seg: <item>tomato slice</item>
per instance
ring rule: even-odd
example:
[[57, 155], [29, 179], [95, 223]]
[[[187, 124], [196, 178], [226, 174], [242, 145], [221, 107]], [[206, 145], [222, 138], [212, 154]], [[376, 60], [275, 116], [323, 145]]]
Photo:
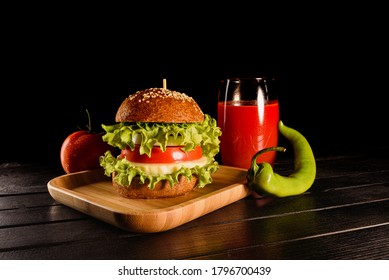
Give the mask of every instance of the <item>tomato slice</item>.
[[135, 148], [133, 152], [129, 147], [121, 151], [121, 157], [127, 159], [128, 161], [140, 163], [173, 163], [180, 162], [197, 160], [202, 157], [202, 150], [200, 146], [197, 146], [195, 149], [188, 152], [185, 152], [182, 150], [183, 146], [167, 146], [165, 153], [157, 146], [153, 147], [151, 153], [151, 157], [145, 154], [140, 155], [139, 150], [139, 145], [135, 145]]

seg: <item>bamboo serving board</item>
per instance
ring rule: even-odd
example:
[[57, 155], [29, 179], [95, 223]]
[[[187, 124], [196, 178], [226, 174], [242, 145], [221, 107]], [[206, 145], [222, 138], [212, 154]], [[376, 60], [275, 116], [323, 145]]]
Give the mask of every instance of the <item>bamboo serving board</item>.
[[142, 232], [146, 233], [166, 231], [186, 223], [241, 199], [247, 196], [251, 193], [246, 183], [246, 174], [248, 170], [221, 165], [218, 171], [213, 174], [213, 182], [203, 188], [198, 188], [183, 196], [171, 198], [153, 199], [130, 199], [119, 196], [113, 188], [111, 179], [103, 174], [103, 170], [99, 169], [68, 174], [51, 179], [47, 184], [50, 195], [57, 201], [72, 208], [125, 230], [133, 232]]

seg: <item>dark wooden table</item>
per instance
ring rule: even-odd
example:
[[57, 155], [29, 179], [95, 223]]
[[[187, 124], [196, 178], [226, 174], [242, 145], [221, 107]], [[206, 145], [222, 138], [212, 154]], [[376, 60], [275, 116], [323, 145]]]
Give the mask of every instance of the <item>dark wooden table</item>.
[[[274, 260], [291, 259], [304, 260], [317, 259], [322, 260], [353, 259], [389, 259], [389, 148], [377, 148], [366, 151], [337, 153], [317, 156], [317, 178], [310, 190], [305, 194], [292, 197], [272, 199], [250, 196], [171, 230], [159, 233], [133, 233], [125, 231], [56, 202], [48, 193], [47, 184], [50, 179], [65, 174], [58, 163], [46, 164], [14, 162], [4, 162], [0, 164], [0, 259], [7, 260], [90, 259], [94, 260], [105, 259], [177, 259], [263, 259]], [[293, 158], [280, 156], [274, 169], [281, 174], [287, 174], [293, 170]]]

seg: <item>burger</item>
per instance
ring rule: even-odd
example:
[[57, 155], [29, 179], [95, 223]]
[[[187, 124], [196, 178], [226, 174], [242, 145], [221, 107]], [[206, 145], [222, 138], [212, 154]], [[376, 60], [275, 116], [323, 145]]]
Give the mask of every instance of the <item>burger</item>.
[[105, 175], [111, 177], [113, 186], [120, 196], [128, 198], [163, 198], [181, 196], [186, 194], [197, 188], [202, 188], [212, 182], [212, 174], [218, 170], [219, 166], [215, 158], [219, 148], [221, 131], [216, 122], [210, 115], [204, 114], [195, 100], [186, 94], [164, 88], [149, 88], [130, 95], [123, 101], [117, 111], [114, 125], [101, 125], [104, 131], [103, 140], [112, 146], [117, 148], [117, 156], [108, 151], [100, 157], [100, 164], [104, 169]]

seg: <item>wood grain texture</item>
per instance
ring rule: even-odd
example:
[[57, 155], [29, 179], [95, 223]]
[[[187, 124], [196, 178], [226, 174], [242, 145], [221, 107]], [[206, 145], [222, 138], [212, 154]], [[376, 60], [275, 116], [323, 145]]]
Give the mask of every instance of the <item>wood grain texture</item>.
[[174, 228], [248, 196], [251, 192], [246, 184], [246, 170], [232, 167], [220, 166], [219, 170], [212, 176], [213, 182], [203, 188], [198, 188], [183, 196], [157, 199], [130, 199], [119, 196], [112, 186], [112, 182], [104, 175], [100, 169], [69, 174], [54, 178], [47, 183], [49, 193], [56, 201], [101, 220], [125, 230], [133, 232], [161, 232]]
[[[167, 231], [151, 233], [135, 232], [124, 230], [67, 206], [53, 199], [48, 191], [47, 181], [60, 175], [61, 190], [84, 196], [84, 200], [69, 198], [70, 202], [80, 204], [87, 211], [93, 210], [87, 188], [85, 193], [79, 193], [86, 185], [111, 180], [98, 171], [92, 182], [90, 176], [81, 176], [76, 179], [72, 176], [61, 177], [62, 171], [55, 165], [7, 163], [0, 165], [0, 259], [121, 259], [125, 260], [140, 259], [285, 259], [389, 259], [389, 148], [328, 156], [317, 157], [317, 178], [309, 191], [301, 195], [276, 199], [259, 197], [251, 195]], [[281, 154], [274, 168], [277, 173], [289, 174], [293, 168], [292, 158], [283, 157]], [[167, 205], [160, 203], [149, 210], [158, 213]], [[215, 182], [223, 189], [226, 182], [223, 176]], [[127, 208], [113, 198], [112, 204], [118, 208]], [[110, 194], [112, 190], [99, 187], [97, 191]], [[138, 205], [134, 213], [145, 208]]]

